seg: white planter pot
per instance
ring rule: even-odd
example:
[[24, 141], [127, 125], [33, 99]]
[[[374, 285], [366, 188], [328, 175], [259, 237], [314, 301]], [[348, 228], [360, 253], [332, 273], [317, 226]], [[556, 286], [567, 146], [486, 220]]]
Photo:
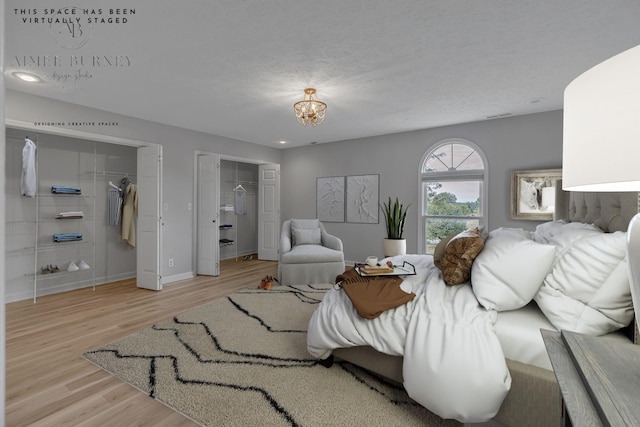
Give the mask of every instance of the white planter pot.
[[385, 238], [383, 241], [383, 246], [384, 256], [388, 257], [400, 255], [406, 255], [406, 239], [391, 239]]

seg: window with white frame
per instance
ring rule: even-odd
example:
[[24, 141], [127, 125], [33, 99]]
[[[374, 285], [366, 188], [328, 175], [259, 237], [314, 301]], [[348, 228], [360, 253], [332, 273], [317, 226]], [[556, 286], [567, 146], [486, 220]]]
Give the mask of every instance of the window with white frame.
[[485, 226], [487, 214], [487, 185], [488, 181], [485, 156], [478, 146], [468, 141], [457, 139], [451, 139], [440, 142], [424, 155], [421, 167], [420, 203], [422, 207], [420, 249], [423, 253], [432, 254], [436, 245], [443, 239], [450, 235], [470, 228]]

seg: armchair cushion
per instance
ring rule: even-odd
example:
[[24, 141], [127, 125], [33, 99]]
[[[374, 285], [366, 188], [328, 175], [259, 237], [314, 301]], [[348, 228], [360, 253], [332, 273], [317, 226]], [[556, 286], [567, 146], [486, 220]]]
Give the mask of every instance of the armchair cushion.
[[[315, 230], [320, 230], [320, 222], [316, 219], [290, 219], [292, 245], [307, 244], [321, 244], [320, 237], [319, 235], [316, 240]], [[297, 241], [298, 237], [302, 239], [301, 241]]]
[[321, 245], [321, 231], [319, 227], [318, 228], [308, 229], [296, 228], [292, 228], [294, 245]]
[[343, 253], [320, 245], [297, 245], [290, 251], [281, 255], [281, 264], [302, 264], [315, 263], [338, 262], [343, 261]]

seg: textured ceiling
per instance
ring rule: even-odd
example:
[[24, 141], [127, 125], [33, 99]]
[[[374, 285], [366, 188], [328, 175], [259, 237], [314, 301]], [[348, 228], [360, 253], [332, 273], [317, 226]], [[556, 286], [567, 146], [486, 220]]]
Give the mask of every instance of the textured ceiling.
[[[187, 1], [149, 0], [107, 1], [85, 0], [71, 19], [80, 18], [81, 30], [72, 37], [68, 26], [32, 20], [65, 16], [45, 12], [45, 8], [63, 8], [65, 1], [7, 0], [5, 12], [6, 84], [8, 88], [199, 131], [280, 148], [349, 139], [487, 119], [494, 116], [517, 115], [561, 109], [564, 87], [577, 75], [604, 59], [640, 43], [640, 0], [485, 1], [329, 0], [285, 0]], [[304, 87], [316, 87], [319, 99], [329, 104], [325, 123], [315, 128], [299, 126], [294, 117], [291, 105], [302, 98]], [[45, 82], [30, 85], [17, 80], [12, 74], [20, 69], [40, 75]], [[61, 64], [35, 64], [27, 56], [38, 57], [59, 54]], [[125, 18], [127, 23], [87, 22], [90, 18]], [[109, 15], [110, 8], [134, 9], [134, 15]], [[118, 66], [104, 66], [105, 57], [119, 60]], [[102, 14], [90, 15], [85, 9], [102, 8]], [[100, 66], [89, 62], [94, 55], [102, 59]], [[76, 80], [76, 72], [86, 73]]]

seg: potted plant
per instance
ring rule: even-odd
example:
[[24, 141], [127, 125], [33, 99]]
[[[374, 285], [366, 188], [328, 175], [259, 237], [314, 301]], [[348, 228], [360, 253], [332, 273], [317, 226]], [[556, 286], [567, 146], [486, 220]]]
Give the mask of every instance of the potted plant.
[[397, 197], [393, 203], [390, 196], [387, 202], [383, 202], [381, 207], [385, 219], [387, 235], [383, 242], [383, 248], [385, 257], [400, 255], [406, 254], [406, 241], [403, 237], [404, 228], [409, 204], [405, 207]]

